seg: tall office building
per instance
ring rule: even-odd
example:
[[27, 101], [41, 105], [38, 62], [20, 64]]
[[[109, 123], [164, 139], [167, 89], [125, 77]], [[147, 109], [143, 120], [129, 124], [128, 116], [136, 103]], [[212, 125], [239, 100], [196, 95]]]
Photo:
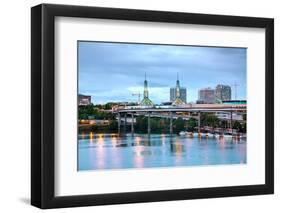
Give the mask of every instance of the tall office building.
[[215, 93], [215, 102], [220, 103], [224, 102], [222, 101], [227, 101], [231, 100], [231, 87], [227, 85], [222, 85], [220, 84], [216, 86]]
[[211, 104], [215, 102], [215, 90], [209, 87], [208, 88], [204, 88], [199, 90], [198, 95], [198, 102], [200, 103]]

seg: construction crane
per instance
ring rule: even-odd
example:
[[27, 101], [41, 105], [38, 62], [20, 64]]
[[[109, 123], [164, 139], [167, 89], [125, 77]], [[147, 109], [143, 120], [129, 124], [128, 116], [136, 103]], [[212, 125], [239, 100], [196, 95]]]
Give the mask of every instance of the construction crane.
[[138, 98], [138, 103], [137, 101], [138, 106], [140, 103], [141, 93], [140, 92], [136, 93], [133, 93], [132, 96], [137, 96]]

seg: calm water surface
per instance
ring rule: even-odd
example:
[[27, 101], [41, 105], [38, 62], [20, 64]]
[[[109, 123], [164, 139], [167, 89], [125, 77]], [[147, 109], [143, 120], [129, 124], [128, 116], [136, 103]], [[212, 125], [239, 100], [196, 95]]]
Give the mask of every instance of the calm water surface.
[[147, 135], [135, 134], [133, 138], [130, 134], [121, 136], [120, 137], [116, 134], [97, 134], [91, 133], [87, 135], [83, 134], [79, 135], [78, 146], [78, 170], [116, 169], [129, 168], [169, 167], [174, 166], [216, 165], [223, 164], [242, 164], [246, 163], [246, 140], [237, 141], [230, 138], [221, 139], [211, 138], [206, 139], [192, 138], [188, 138], [185, 136], [158, 134], [152, 134], [149, 138]]

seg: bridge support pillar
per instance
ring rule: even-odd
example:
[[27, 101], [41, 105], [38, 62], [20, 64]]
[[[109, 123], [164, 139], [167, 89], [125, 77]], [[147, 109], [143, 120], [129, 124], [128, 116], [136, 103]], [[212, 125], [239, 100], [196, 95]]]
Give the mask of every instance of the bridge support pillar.
[[127, 113], [125, 113], [124, 116], [124, 132], [126, 135], [127, 123]]
[[118, 134], [120, 135], [121, 119], [121, 115], [122, 114], [118, 113]]
[[148, 112], [148, 126], [147, 127], [148, 129], [147, 130], [149, 136], [151, 132], [150, 117], [150, 112]]
[[132, 113], [131, 116], [131, 134], [133, 138], [134, 135], [134, 113]]
[[170, 112], [170, 135], [174, 134], [173, 133], [173, 114], [174, 113]]
[[233, 119], [232, 110], [230, 113], [230, 125], [231, 133], [233, 133], [232, 125], [233, 121]]
[[201, 113], [199, 110], [198, 115], [198, 133], [200, 133], [201, 129], [200, 131], [201, 123]]

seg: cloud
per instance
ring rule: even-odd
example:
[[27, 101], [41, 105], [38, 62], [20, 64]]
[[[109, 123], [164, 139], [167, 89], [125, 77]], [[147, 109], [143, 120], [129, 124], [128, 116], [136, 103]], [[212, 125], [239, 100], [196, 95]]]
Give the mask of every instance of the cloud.
[[[120, 43], [86, 42], [79, 42], [79, 93], [85, 93], [93, 95], [93, 101], [102, 102], [106, 102], [109, 100], [133, 100], [136, 98], [131, 96], [132, 88], [137, 88], [142, 94], [143, 88], [144, 75], [146, 72], [149, 85], [149, 91], [155, 102], [169, 101], [169, 87], [175, 87], [177, 72], [179, 75], [181, 86], [186, 87], [189, 95], [188, 100], [195, 101], [198, 89], [209, 86], [213, 87], [217, 84], [221, 83], [230, 85], [236, 82], [242, 85], [246, 85], [246, 48], [227, 48], [205, 47], [162, 45], [128, 44]], [[246, 89], [244, 86], [239, 93], [241, 97], [246, 97]]]

